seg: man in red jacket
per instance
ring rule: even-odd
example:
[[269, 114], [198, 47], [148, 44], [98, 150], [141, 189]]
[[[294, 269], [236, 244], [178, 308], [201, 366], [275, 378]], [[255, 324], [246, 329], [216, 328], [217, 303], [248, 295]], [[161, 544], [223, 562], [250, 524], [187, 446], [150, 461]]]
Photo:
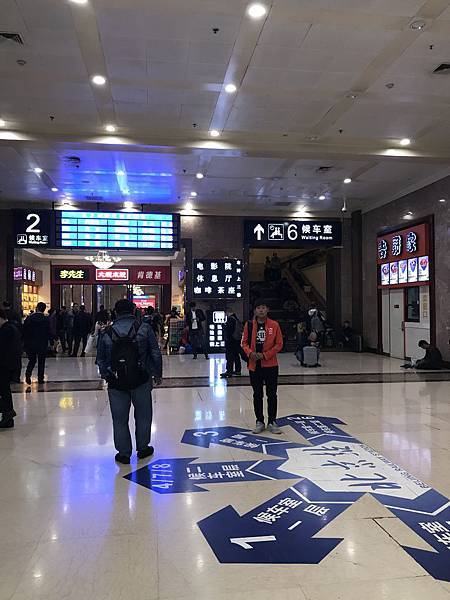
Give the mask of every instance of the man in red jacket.
[[278, 367], [277, 354], [282, 350], [283, 344], [282, 334], [278, 322], [272, 320], [267, 317], [269, 310], [266, 302], [259, 300], [255, 307], [255, 317], [253, 321], [246, 323], [243, 334], [242, 347], [249, 359], [249, 365], [250, 379], [253, 390], [255, 417], [256, 415], [256, 426], [253, 432], [259, 434], [265, 430], [263, 400], [265, 383], [268, 403], [268, 429], [271, 433], [278, 434], [282, 433], [276, 422], [277, 408]]

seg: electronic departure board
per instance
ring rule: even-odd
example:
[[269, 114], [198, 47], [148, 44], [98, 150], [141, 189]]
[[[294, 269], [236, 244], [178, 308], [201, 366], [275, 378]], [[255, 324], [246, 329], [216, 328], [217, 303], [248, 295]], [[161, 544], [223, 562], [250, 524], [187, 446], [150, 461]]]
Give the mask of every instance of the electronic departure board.
[[56, 246], [71, 248], [93, 248], [167, 250], [179, 250], [179, 216], [174, 214], [139, 213], [75, 211], [58, 211], [56, 215]]

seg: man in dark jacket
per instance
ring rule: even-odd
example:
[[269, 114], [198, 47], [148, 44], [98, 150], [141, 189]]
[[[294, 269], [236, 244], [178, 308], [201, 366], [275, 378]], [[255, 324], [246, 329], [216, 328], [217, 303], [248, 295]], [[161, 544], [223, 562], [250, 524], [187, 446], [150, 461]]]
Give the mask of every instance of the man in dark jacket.
[[31, 386], [31, 378], [37, 360], [38, 364], [38, 383], [44, 383], [45, 363], [50, 335], [50, 325], [48, 317], [44, 315], [46, 308], [46, 304], [40, 301], [36, 307], [36, 312], [26, 318], [23, 328], [23, 334], [25, 350], [29, 361], [26, 370], [26, 383]]
[[443, 361], [441, 353], [436, 347], [431, 346], [428, 342], [424, 340], [420, 340], [418, 344], [419, 347], [425, 350], [425, 357], [417, 361], [414, 365], [416, 369], [429, 370], [438, 370], [442, 369], [442, 363]]
[[241, 347], [241, 341], [243, 329], [242, 324], [232, 309], [229, 309], [227, 319], [224, 330], [226, 361], [226, 371], [221, 374], [221, 378], [228, 378], [241, 375], [241, 361], [240, 357]]
[[92, 319], [91, 314], [86, 312], [84, 305], [81, 305], [78, 312], [75, 314], [73, 327], [74, 343], [73, 351], [71, 355], [73, 357], [77, 357], [81, 340], [82, 342], [82, 350], [81, 357], [85, 357], [85, 351], [89, 334], [92, 328]]
[[[102, 378], [108, 382], [108, 393], [113, 422], [114, 443], [117, 453], [115, 460], [123, 464], [129, 464], [132, 451], [132, 444], [129, 426], [129, 415], [132, 403], [134, 407], [136, 445], [138, 458], [142, 459], [151, 456], [155, 450], [149, 445], [151, 436], [152, 412], [152, 400], [151, 393], [153, 384], [160, 385], [162, 377], [162, 359], [161, 352], [154, 333], [149, 323], [144, 320], [140, 326], [136, 321], [134, 314], [134, 304], [127, 300], [119, 300], [116, 304], [115, 309], [117, 317], [113, 325], [108, 328], [99, 337], [97, 349], [97, 363]], [[133, 389], [120, 389], [120, 374], [114, 371], [114, 356], [117, 351], [118, 340], [125, 339], [136, 342], [139, 358], [139, 366], [145, 376], [145, 381]]]
[[206, 321], [205, 315], [202, 309], [198, 309], [195, 302], [189, 302], [189, 308], [186, 315], [186, 324], [189, 329], [189, 339], [193, 352], [193, 358], [197, 360], [198, 349], [201, 349], [205, 356], [205, 360], [209, 358], [206, 346], [206, 342], [204, 330], [204, 324]]
[[14, 410], [12, 396], [10, 386], [11, 379], [17, 362], [17, 357], [21, 352], [21, 344], [20, 335], [17, 329], [13, 324], [8, 322], [8, 313], [4, 310], [0, 308], [0, 411], [1, 415], [0, 426], [0, 431], [14, 427], [14, 418], [16, 414]]

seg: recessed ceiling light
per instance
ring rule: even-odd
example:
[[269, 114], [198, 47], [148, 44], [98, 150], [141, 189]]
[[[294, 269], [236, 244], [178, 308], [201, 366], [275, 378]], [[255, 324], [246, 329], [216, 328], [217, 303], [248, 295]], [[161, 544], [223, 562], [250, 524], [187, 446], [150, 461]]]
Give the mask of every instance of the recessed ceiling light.
[[322, 195], [319, 196], [319, 200], [325, 200], [326, 198], [326, 196], [322, 194]]
[[100, 86], [104, 85], [106, 83], [106, 79], [104, 76], [100, 75], [95, 75], [91, 77], [91, 80], [93, 84]]
[[111, 124], [106, 124], [105, 126], [105, 130], [110, 133], [112, 133], [116, 132], [117, 129], [115, 125]]
[[414, 21], [410, 24], [410, 28], [413, 30], [422, 30], [426, 25], [426, 21], [422, 20], [424, 19], [421, 19]]
[[129, 208], [133, 208], [134, 205], [132, 201], [125, 201], [124, 204], [124, 208], [131, 209]]
[[116, 174], [118, 175], [116, 176], [124, 176], [125, 174], [126, 173], [122, 170], [118, 170]]
[[267, 14], [267, 7], [260, 3], [253, 3], [248, 7], [247, 12], [250, 17], [254, 19], [259, 19], [263, 17]]
[[357, 99], [358, 97], [358, 95], [357, 94], [352, 92], [352, 93], [347, 94], [347, 96], [346, 97], [350, 99]]
[[344, 184], [348, 184], [352, 182], [352, 179], [348, 177], [346, 178], [345, 178], [343, 182]]
[[440, 203], [444, 203], [446, 202], [446, 198], [440, 198], [439, 201]]
[[1, 119], [0, 120], [0, 127], [5, 127], [6, 125], [6, 124], [5, 120]]
[[204, 178], [204, 174], [200, 172], [196, 173], [196, 178], [198, 179], [202, 179]]
[[404, 215], [403, 219], [408, 220], [412, 220], [413, 218], [413, 213], [410, 211], [409, 211]]
[[197, 195], [198, 195], [196, 191], [191, 191], [190, 194], [191, 197], [197, 197]]
[[73, 3], [78, 4], [86, 4], [87, 2], [87, 0], [69, 0]]
[[72, 204], [70, 200], [66, 198], [63, 198], [62, 200], [62, 204], [66, 206], [71, 206]]
[[401, 146], [407, 146], [411, 144], [411, 139], [409, 138], [402, 138], [399, 143], [400, 143]]
[[230, 94], [234, 93], [237, 91], [237, 87], [235, 84], [231, 83], [230, 83], [226, 85], [224, 89], [226, 90], [224, 91]]
[[58, 188], [56, 187], [52, 187], [51, 190], [53, 192], [57, 192], [58, 190]]
[[36, 167], [33, 169], [34, 173], [39, 174], [41, 174], [43, 171], [43, 169], [39, 167]]
[[193, 209], [193, 207], [192, 203], [188, 201], [189, 202], [186, 202], [185, 206], [185, 210], [189, 210], [188, 211]]
[[317, 141], [319, 140], [319, 136], [311, 135], [312, 136], [307, 136], [306, 139], [308, 141]]
[[218, 130], [214, 129], [213, 129], [209, 131], [209, 135], [212, 137], [218, 137], [220, 136], [220, 132]]

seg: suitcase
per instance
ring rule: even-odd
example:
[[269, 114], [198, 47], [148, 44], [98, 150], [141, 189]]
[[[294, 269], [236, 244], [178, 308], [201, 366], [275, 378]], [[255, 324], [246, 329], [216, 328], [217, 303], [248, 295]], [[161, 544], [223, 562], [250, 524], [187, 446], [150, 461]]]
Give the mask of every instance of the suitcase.
[[362, 336], [360, 335], [353, 335], [352, 340], [352, 348], [354, 352], [358, 352], [359, 353], [363, 351], [363, 343]]
[[317, 366], [318, 362], [318, 351], [317, 347], [313, 346], [305, 346], [303, 349], [303, 362], [306, 367], [313, 367]]

